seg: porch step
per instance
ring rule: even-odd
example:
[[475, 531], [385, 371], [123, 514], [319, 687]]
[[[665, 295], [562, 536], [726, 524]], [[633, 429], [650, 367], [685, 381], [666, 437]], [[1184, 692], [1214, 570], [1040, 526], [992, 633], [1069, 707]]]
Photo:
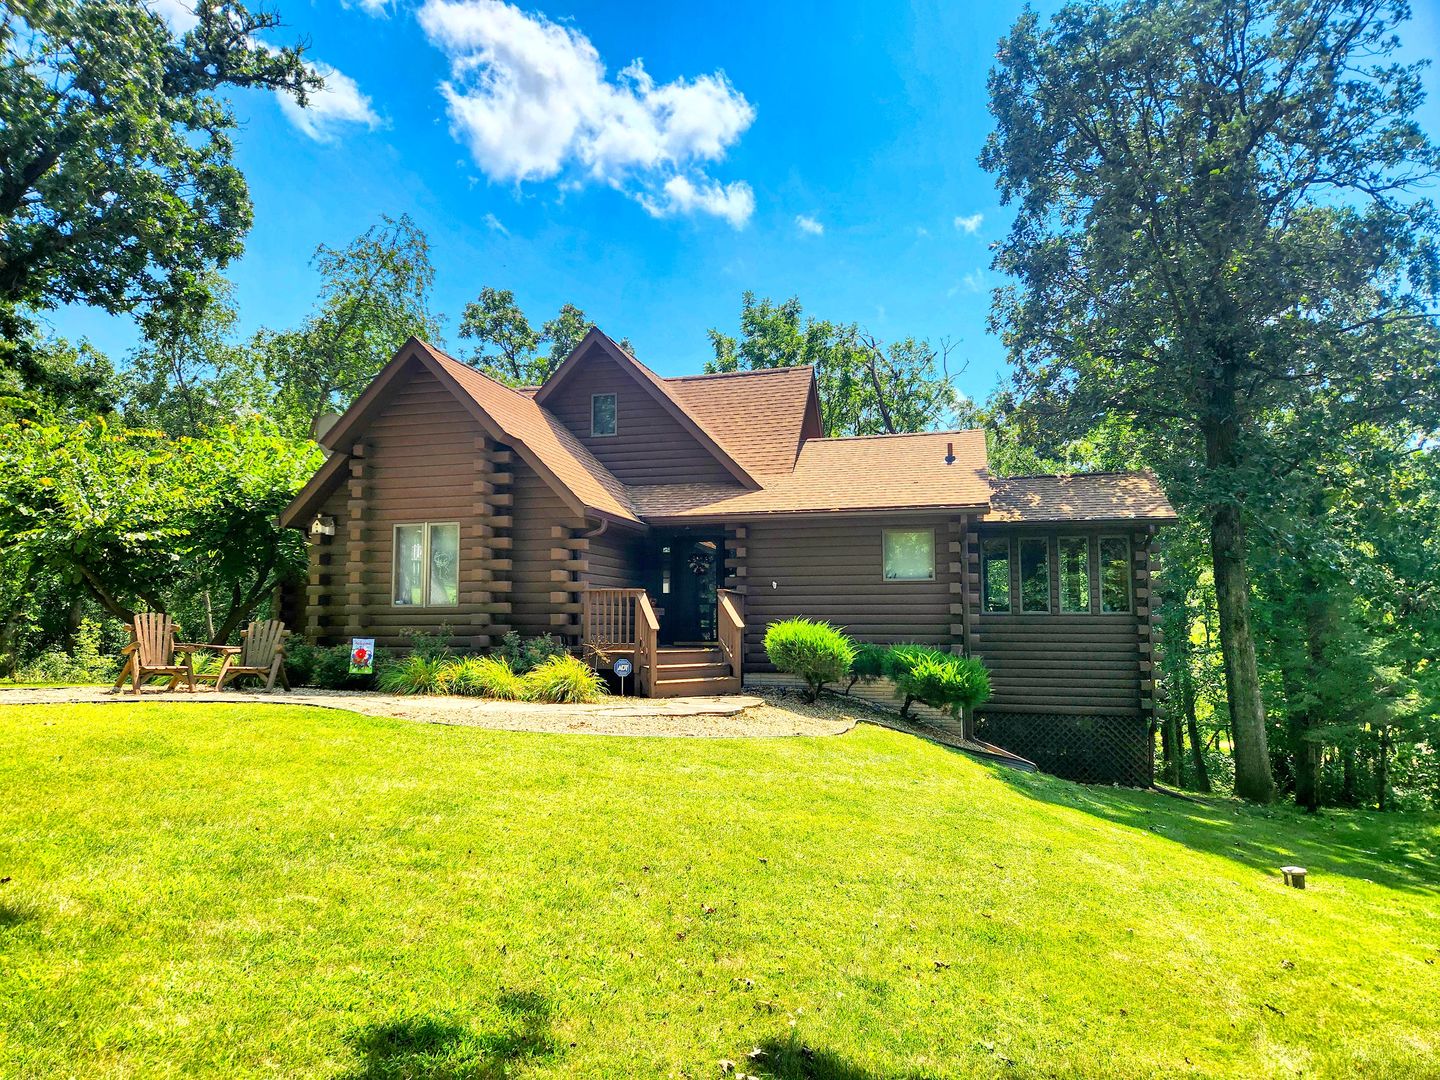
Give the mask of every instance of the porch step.
[[732, 675], [670, 678], [663, 671], [652, 687], [652, 696], [656, 698], [702, 696], [713, 696], [739, 693], [741, 688], [741, 679]]
[[657, 649], [657, 665], [662, 669], [678, 665], [701, 664], [725, 664], [724, 655], [718, 646], [698, 645], [688, 645], [686, 646], [665, 646]]

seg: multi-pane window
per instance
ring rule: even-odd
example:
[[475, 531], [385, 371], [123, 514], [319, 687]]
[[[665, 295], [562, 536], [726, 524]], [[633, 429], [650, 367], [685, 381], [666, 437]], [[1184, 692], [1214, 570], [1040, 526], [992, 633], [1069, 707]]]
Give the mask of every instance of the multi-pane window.
[[394, 532], [393, 604], [397, 606], [456, 606], [458, 602], [459, 525], [452, 523], [416, 523], [396, 526]]
[[888, 581], [934, 580], [935, 575], [934, 531], [930, 529], [918, 530], [886, 529], [883, 535], [883, 578]]
[[1125, 613], [1131, 610], [1130, 544], [1126, 537], [1102, 537], [1099, 542], [1100, 596], [1102, 613]]
[[996, 613], [1008, 613], [1011, 607], [1010, 584], [1010, 545], [1007, 537], [985, 539], [983, 544], [982, 583], [982, 607], [985, 612]]
[[1027, 613], [1041, 613], [1050, 611], [1050, 586], [1049, 541], [1043, 537], [1022, 537], [1019, 542], [1019, 558], [1021, 610]]
[[1089, 541], [1083, 537], [1061, 537], [1058, 542], [1059, 584], [1060, 609], [1062, 613], [1090, 613]]
[[618, 429], [617, 395], [613, 393], [592, 395], [592, 436], [614, 436]]

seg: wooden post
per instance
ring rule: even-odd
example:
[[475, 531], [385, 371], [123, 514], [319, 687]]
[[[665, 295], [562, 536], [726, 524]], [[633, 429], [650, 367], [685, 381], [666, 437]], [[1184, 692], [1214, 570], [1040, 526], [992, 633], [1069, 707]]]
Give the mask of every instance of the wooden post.
[[1294, 866], [1281, 867], [1285, 885], [1302, 890], [1306, 888], [1306, 882], [1307, 872], [1305, 868]]

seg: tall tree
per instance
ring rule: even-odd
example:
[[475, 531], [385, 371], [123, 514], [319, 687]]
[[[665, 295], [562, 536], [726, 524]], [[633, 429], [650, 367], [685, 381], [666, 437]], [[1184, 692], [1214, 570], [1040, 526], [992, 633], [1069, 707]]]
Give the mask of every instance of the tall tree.
[[386, 216], [342, 249], [319, 245], [313, 261], [323, 281], [315, 310], [299, 328], [280, 332], [262, 331], [253, 342], [266, 372], [277, 388], [276, 417], [287, 430], [296, 435], [306, 434], [316, 414], [329, 409], [343, 410], [365, 388], [376, 373], [411, 335], [438, 343], [440, 335], [438, 318], [429, 308], [434, 276], [428, 237], [407, 214], [397, 219]]
[[1260, 422], [1269, 409], [1305, 409], [1315, 396], [1351, 406], [1342, 424], [1402, 414], [1416, 393], [1433, 388], [1434, 368], [1373, 348], [1408, 320], [1432, 318], [1426, 305], [1438, 291], [1434, 210], [1412, 192], [1438, 171], [1440, 155], [1412, 117], [1422, 98], [1418, 65], [1395, 64], [1396, 30], [1409, 13], [1399, 0], [1129, 0], [1118, 4], [1067, 5], [1044, 28], [1032, 12], [1021, 17], [1003, 43], [990, 81], [990, 108], [997, 126], [980, 158], [1018, 214], [994, 264], [1019, 283], [998, 293], [991, 320], [1008, 342], [1020, 394], [1045, 406], [1054, 423], [1084, 432], [1109, 412], [1125, 417], [1138, 431], [1167, 432], [1187, 462], [1201, 463], [1195, 494], [1208, 526], [1235, 755], [1237, 794], [1262, 802], [1275, 796], [1251, 616], [1247, 549], [1248, 501], [1273, 473], [1273, 451]]
[[[465, 362], [502, 382], [515, 386], [539, 386], [558, 368], [590, 329], [592, 324], [582, 309], [571, 303], [564, 303], [559, 312], [536, 331], [518, 304], [512, 291], [485, 286], [475, 301], [468, 302], [463, 311], [460, 336], [477, 343]], [[633, 353], [628, 339], [622, 339], [619, 344]]]
[[970, 417], [969, 403], [954, 388], [948, 364], [953, 347], [947, 340], [938, 347], [912, 337], [886, 343], [854, 324], [839, 324], [806, 316], [798, 297], [778, 304], [747, 291], [743, 296], [738, 336], [713, 328], [707, 331], [715, 357], [704, 367], [709, 373], [809, 365], [816, 369], [825, 433], [831, 436], [916, 432], [954, 424]]
[[245, 182], [234, 164], [230, 133], [236, 122], [224, 90], [259, 86], [291, 94], [303, 105], [322, 80], [302, 62], [300, 47], [261, 47], [254, 36], [280, 24], [275, 12], [251, 11], [237, 0], [197, 0], [195, 27], [179, 38], [139, 0], [9, 0], [0, 11], [0, 344], [0, 363], [19, 368], [31, 382], [47, 375], [33, 351], [28, 312], [68, 303], [90, 304], [115, 314], [189, 292], [199, 276], [237, 256], [252, 213]]

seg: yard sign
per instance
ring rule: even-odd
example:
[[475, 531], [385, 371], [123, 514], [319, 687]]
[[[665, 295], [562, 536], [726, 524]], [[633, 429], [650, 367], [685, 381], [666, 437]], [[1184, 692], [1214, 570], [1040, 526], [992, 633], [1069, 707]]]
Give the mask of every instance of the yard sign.
[[349, 670], [351, 674], [369, 674], [373, 673], [375, 643], [373, 638], [354, 638], [351, 643], [350, 662]]

